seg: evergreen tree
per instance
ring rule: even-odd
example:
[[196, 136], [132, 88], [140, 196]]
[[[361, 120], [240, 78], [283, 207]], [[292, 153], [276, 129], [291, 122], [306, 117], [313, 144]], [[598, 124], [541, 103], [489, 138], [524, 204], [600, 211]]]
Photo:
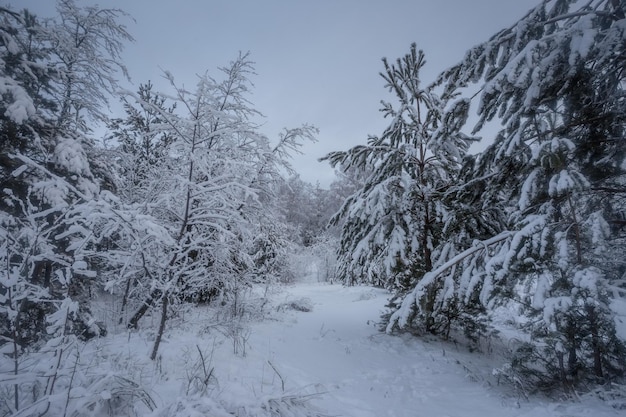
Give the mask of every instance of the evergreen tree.
[[[44, 415], [53, 400], [55, 382], [64, 371], [63, 361], [76, 337], [91, 337], [102, 332], [91, 316], [87, 300], [89, 288], [97, 277], [87, 253], [94, 248], [100, 215], [106, 203], [102, 195], [101, 182], [92, 168], [100, 166], [91, 140], [85, 135], [86, 129], [66, 119], [62, 111], [63, 103], [74, 96], [59, 88], [74, 77], [71, 69], [60, 70], [55, 55], [67, 46], [50, 32], [54, 22], [42, 26], [35, 17], [26, 11], [19, 13], [0, 7], [0, 92], [3, 98], [0, 125], [3, 146], [0, 152], [0, 260], [3, 266], [0, 271], [0, 330], [2, 334], [0, 364], [3, 370], [10, 369], [14, 375], [30, 375], [24, 384], [15, 384], [10, 397], [13, 410]], [[34, 350], [44, 364], [50, 364], [43, 374], [32, 372], [21, 360], [23, 353]], [[42, 387], [40, 398], [35, 402], [19, 393], [28, 388], [30, 384]], [[84, 76], [97, 77], [107, 71], [103, 68], [86, 65], [82, 70]], [[96, 42], [118, 41], [116, 31], [109, 32], [103, 27], [102, 38]], [[99, 105], [97, 99], [86, 96], [84, 103], [95, 110]], [[86, 52], [80, 47], [95, 47], [88, 43], [76, 45], [74, 52], [80, 54]], [[112, 64], [118, 56], [112, 56], [108, 62]], [[106, 50], [100, 57], [107, 59]], [[77, 19], [75, 24], [87, 23]]]
[[490, 178], [482, 200], [506, 215], [490, 219], [491, 238], [482, 233], [470, 237], [484, 240], [468, 245], [464, 251], [439, 257], [432, 270], [404, 300], [401, 308], [393, 314], [388, 328], [411, 323], [429, 289], [440, 289], [441, 304], [453, 299], [464, 307], [476, 302], [489, 309], [502, 304], [517, 308], [525, 318], [519, 322], [534, 340], [518, 351], [513, 363], [536, 385], [553, 386], [556, 380], [566, 387], [590, 379], [600, 382], [624, 372], [624, 338], [616, 334], [612, 301], [626, 295], [622, 280], [624, 268], [613, 254], [624, 251], [624, 235], [621, 227], [624, 211], [625, 105], [624, 98], [624, 3], [617, 1], [592, 1], [582, 5], [575, 1], [557, 0], [542, 2], [516, 24], [469, 51], [461, 63], [444, 72], [439, 79], [444, 98], [453, 97], [474, 82], [480, 86], [479, 121], [474, 131], [479, 131], [488, 121], [499, 120], [504, 127], [488, 150], [479, 157], [472, 174], [481, 182]]
[[344, 219], [339, 257], [339, 275], [347, 284], [368, 283], [402, 291], [411, 288], [432, 265], [435, 250], [441, 238], [443, 196], [454, 180], [471, 139], [459, 131], [468, 109], [468, 100], [459, 100], [446, 107], [431, 89], [422, 87], [419, 72], [425, 63], [424, 54], [413, 44], [409, 53], [392, 65], [384, 58], [385, 72], [381, 74], [389, 90], [394, 93], [398, 102], [397, 106], [383, 102], [382, 113], [392, 121], [380, 138], [371, 136], [366, 146], [358, 146], [346, 152], [334, 152], [325, 157], [332, 165], [347, 169], [362, 169], [369, 173], [362, 187], [346, 201], [334, 222]]
[[[2, 8], [2, 47], [1, 51], [4, 109], [1, 119], [4, 146], [0, 154], [1, 166], [3, 225], [7, 233], [7, 244], [12, 245], [1, 253], [7, 260], [6, 265], [14, 265], [13, 273], [26, 283], [30, 283], [53, 298], [76, 297], [90, 277], [83, 260], [73, 245], [72, 232], [82, 233], [79, 226], [88, 214], [79, 209], [98, 197], [101, 183], [92, 169], [98, 165], [92, 142], [75, 124], [61, 122], [63, 100], [72, 99], [72, 94], [59, 88], [74, 77], [71, 67], [60, 72], [54, 58], [67, 46], [51, 32], [54, 21], [44, 27], [27, 11], [18, 13]], [[21, 309], [39, 311], [36, 319], [31, 317], [24, 320], [38, 329], [38, 336], [27, 337], [26, 345], [44, 335], [40, 330], [45, 324], [46, 311], [53, 305], [40, 302], [35, 306], [25, 297]], [[121, 47], [116, 30], [117, 24], [113, 18], [100, 25], [102, 37], [97, 42], [110, 42]], [[114, 77], [109, 68], [83, 65], [81, 72], [85, 77]], [[75, 45], [74, 54], [87, 53], [80, 48], [93, 48], [97, 46], [86, 42]], [[81, 9], [74, 7], [77, 26], [90, 24], [88, 20], [80, 21]], [[86, 98], [87, 107], [96, 109], [99, 104], [97, 97]], [[110, 66], [119, 55], [108, 57]], [[107, 60], [106, 50], [98, 56]], [[79, 278], [75, 280], [70, 277], [77, 271]], [[107, 24], [113, 28], [111, 32], [106, 32]], [[102, 10], [101, 15], [108, 15], [108, 10]], [[63, 2], [68, 8], [71, 2]], [[90, 9], [95, 15], [98, 9]]]
[[149, 188], [158, 184], [153, 179], [159, 177], [162, 170], [167, 170], [167, 166], [171, 164], [171, 159], [169, 155], [169, 148], [175, 138], [166, 128], [166, 118], [171, 117], [177, 105], [166, 106], [166, 99], [153, 91], [153, 86], [149, 80], [146, 84], [141, 84], [136, 94], [136, 104], [131, 104], [128, 97], [123, 97], [122, 102], [127, 117], [114, 119], [109, 122], [108, 126], [112, 133], [110, 138], [116, 141], [117, 151], [112, 153], [118, 161], [119, 169], [117, 184], [117, 189], [120, 196], [130, 203], [148, 202], [156, 197], [161, 190]]

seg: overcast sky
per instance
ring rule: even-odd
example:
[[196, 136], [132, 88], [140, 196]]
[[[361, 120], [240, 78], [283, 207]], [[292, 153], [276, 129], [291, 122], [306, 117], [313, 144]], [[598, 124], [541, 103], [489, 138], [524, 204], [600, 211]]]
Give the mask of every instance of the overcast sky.
[[[102, 0], [87, 2], [106, 8], [119, 8], [130, 14], [137, 22], [126, 22], [135, 42], [126, 46], [124, 58], [135, 87], [151, 79], [157, 88], [165, 87], [161, 69], [170, 71], [179, 82], [191, 89], [195, 84], [195, 74], [226, 65], [237, 57], [239, 51], [250, 51], [257, 75], [252, 78], [255, 87], [251, 101], [266, 117], [261, 131], [274, 140], [283, 127], [295, 127], [307, 122], [319, 128], [318, 142], [304, 146], [305, 155], [294, 158], [293, 163], [304, 180], [327, 187], [335, 175], [327, 163], [317, 163], [318, 158], [333, 150], [343, 150], [366, 142], [368, 135], [379, 135], [387, 124], [379, 111], [380, 100], [388, 97], [380, 74], [383, 56], [393, 60], [407, 53], [412, 42], [425, 52], [428, 63], [422, 75], [424, 82], [430, 82], [438, 73], [461, 59], [468, 48], [485, 40], [501, 28], [511, 25], [540, 0], [231, 0]], [[54, 0], [0, 0], [0, 4], [9, 4], [16, 8], [26, 8], [43, 17], [54, 14]]]

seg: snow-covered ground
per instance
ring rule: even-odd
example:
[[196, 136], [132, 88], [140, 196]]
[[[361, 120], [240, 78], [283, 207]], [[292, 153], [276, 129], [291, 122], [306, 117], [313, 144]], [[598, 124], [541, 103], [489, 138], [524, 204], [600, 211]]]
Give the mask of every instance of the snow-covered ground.
[[[180, 415], [202, 415], [198, 408], [184, 407], [190, 397], [202, 395], [213, 399], [229, 412], [238, 416], [267, 415], [255, 412], [272, 398], [299, 398], [320, 411], [319, 415], [362, 417], [456, 416], [461, 417], [522, 416], [527, 417], [623, 416], [624, 412], [590, 396], [576, 401], [555, 402], [539, 398], [521, 399], [508, 387], [497, 384], [491, 372], [498, 358], [467, 352], [464, 348], [434, 340], [426, 341], [408, 335], [392, 336], [379, 332], [377, 323], [388, 296], [385, 291], [366, 287], [352, 287], [306, 282], [284, 288], [272, 296], [273, 301], [263, 307], [265, 319], [223, 325], [210, 309], [194, 308], [172, 319], [170, 328], [162, 345], [160, 358], [153, 364], [147, 358], [151, 346], [149, 332], [135, 332], [101, 340], [99, 350], [116, 355], [116, 362], [149, 392], [157, 408], [153, 416]], [[138, 405], [134, 413], [149, 414]], [[299, 312], [294, 306], [312, 310]], [[294, 416], [319, 414], [297, 414], [294, 410]]]

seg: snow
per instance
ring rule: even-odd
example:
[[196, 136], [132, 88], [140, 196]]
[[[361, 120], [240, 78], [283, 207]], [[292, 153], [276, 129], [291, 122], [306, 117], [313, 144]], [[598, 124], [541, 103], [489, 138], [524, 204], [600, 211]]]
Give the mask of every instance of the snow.
[[91, 175], [88, 159], [82, 146], [78, 140], [71, 138], [61, 138], [57, 144], [54, 151], [53, 161], [60, 166], [68, 170], [69, 172], [81, 175]]
[[10, 94], [12, 99], [7, 101], [5, 104], [6, 108], [4, 115], [17, 124], [22, 124], [36, 113], [36, 110], [32, 100], [26, 91], [13, 80], [8, 77], [0, 76], [0, 94]]
[[594, 26], [593, 21], [594, 17], [591, 13], [582, 17], [573, 27], [572, 37], [570, 43], [570, 53], [568, 61], [570, 66], [573, 67], [581, 60], [586, 58], [594, 44], [597, 32], [593, 27]]
[[545, 300], [547, 296], [552, 285], [552, 275], [545, 273], [540, 273], [537, 280], [537, 283], [532, 300], [532, 307], [536, 309], [542, 309], [544, 306]]
[[611, 301], [610, 308], [615, 314], [614, 318], [616, 331], [617, 336], [622, 340], [626, 340], [626, 300], [616, 298]]
[[567, 170], [563, 170], [551, 178], [549, 184], [549, 195], [552, 197], [556, 197], [565, 195], [579, 187], [587, 187], [589, 184], [584, 177], [583, 177], [578, 173], [571, 173]]
[[603, 281], [604, 277], [602, 271], [595, 267], [588, 267], [583, 269], [575, 272], [572, 282], [574, 286], [584, 290], [588, 291], [592, 298], [598, 298], [598, 283]]
[[[520, 399], [507, 385], [499, 385], [493, 370], [504, 365], [498, 357], [467, 352], [463, 347], [433, 339], [416, 338], [410, 335], [394, 336], [378, 331], [380, 317], [389, 296], [386, 291], [369, 287], [345, 287], [309, 281], [287, 287], [273, 295], [265, 308], [265, 320], [253, 319], [242, 323], [238, 334], [225, 332], [214, 311], [206, 307], [193, 307], [172, 319], [155, 364], [147, 359], [153, 335], [148, 321], [145, 330], [137, 332], [121, 331], [118, 335], [93, 341], [90, 346], [103, 357], [115, 358], [116, 367], [143, 384], [157, 409], [150, 413], [140, 400], [133, 411], [139, 415], [161, 416], [170, 415], [184, 416], [202, 415], [201, 410], [217, 415], [258, 416], [271, 405], [289, 407], [300, 398], [305, 397], [309, 407], [317, 409], [320, 413], [290, 415], [326, 415], [352, 417], [477, 416], [549, 417], [564, 416], [619, 416], [623, 413], [596, 399], [584, 397], [575, 402], [553, 402], [540, 398]], [[201, 395], [196, 395], [203, 386], [192, 383], [205, 369], [211, 372], [210, 382]], [[294, 300], [305, 300], [311, 311], [275, 307], [288, 304]], [[100, 398], [110, 397], [112, 388], [104, 386], [99, 394]], [[200, 350], [205, 360], [203, 366], [199, 354]]]
[[518, 204], [520, 210], [524, 210], [528, 208], [538, 192], [536, 184], [537, 178], [539, 173], [539, 169], [534, 169], [528, 176], [524, 182], [521, 189], [520, 196]]
[[13, 177], [17, 177], [27, 170], [29, 168], [25, 165], [21, 165], [21, 166], [14, 170], [11, 174]]

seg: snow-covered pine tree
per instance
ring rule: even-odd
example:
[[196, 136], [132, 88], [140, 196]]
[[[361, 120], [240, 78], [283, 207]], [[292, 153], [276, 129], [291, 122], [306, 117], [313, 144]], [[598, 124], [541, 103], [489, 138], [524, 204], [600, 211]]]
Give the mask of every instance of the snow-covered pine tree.
[[175, 104], [169, 105], [166, 99], [153, 91], [153, 84], [149, 81], [144, 84], [140, 84], [137, 93], [137, 103], [129, 103], [129, 97], [123, 96], [122, 102], [126, 117], [113, 119], [107, 124], [112, 136], [108, 139], [114, 142], [110, 155], [116, 162], [119, 171], [116, 186], [117, 192], [126, 203], [145, 203], [150, 201], [150, 195], [157, 195], [159, 191], [150, 189], [150, 185], [157, 185], [153, 180], [170, 163], [169, 148], [173, 140], [172, 136], [165, 128], [165, 120], [162, 114], [171, 115], [176, 108]]
[[[0, 130], [3, 146], [0, 152], [0, 191], [2, 198], [0, 204], [0, 264], [0, 309], [2, 340], [0, 362], [3, 378], [7, 375], [7, 364], [11, 364], [11, 373], [22, 382], [15, 383], [6, 403], [11, 413], [20, 411], [42, 415], [53, 407], [55, 389], [64, 389], [58, 381], [69, 368], [64, 365], [76, 336], [91, 337], [102, 330], [91, 317], [85, 297], [95, 275], [85, 254], [91, 245], [94, 230], [86, 226], [93, 224], [97, 216], [92, 205], [100, 199], [101, 183], [91, 167], [98, 167], [96, 153], [85, 133], [85, 125], [70, 122], [76, 118], [62, 112], [63, 103], [75, 102], [72, 88], [63, 90], [62, 86], [70, 86], [76, 74], [72, 67], [59, 67], [55, 56], [66, 47], [62, 40], [51, 33], [58, 28], [54, 20], [43, 26], [27, 11], [18, 13], [0, 7], [0, 89], [3, 97]], [[79, 55], [86, 52], [80, 48], [97, 48], [100, 42], [118, 42], [115, 16], [106, 23], [112, 25], [110, 33], [103, 26], [96, 44], [87, 42], [75, 46], [72, 52]], [[116, 77], [105, 67], [84, 65], [80, 70], [83, 77]], [[119, 56], [98, 50], [98, 56], [112, 64]], [[84, 96], [86, 107], [96, 109], [100, 104], [96, 98]], [[80, 20], [81, 8], [75, 8], [77, 28], [88, 26], [88, 22]], [[22, 354], [36, 352], [37, 362], [22, 362]]]
[[397, 105], [383, 102], [382, 113], [391, 120], [381, 137], [371, 137], [366, 145], [355, 147], [345, 152], [334, 152], [325, 157], [333, 166], [343, 169], [361, 169], [368, 173], [363, 186], [347, 200], [333, 221], [337, 222], [344, 217], [338, 264], [338, 275], [346, 284], [367, 283], [401, 291], [411, 289], [432, 266], [434, 249], [438, 246], [441, 237], [443, 196], [453, 183], [471, 139], [459, 131], [467, 114], [469, 105], [467, 100], [454, 101], [446, 108], [437, 95], [430, 89], [422, 86], [419, 72], [425, 64], [424, 54], [413, 44], [408, 54], [391, 64], [384, 58], [385, 72], [380, 74], [386, 82], [385, 87], [395, 95]]
[[[87, 127], [71, 122], [81, 117], [63, 113], [62, 108], [86, 109], [94, 118], [99, 114], [98, 107], [103, 104], [103, 93], [78, 100], [74, 92], [78, 88], [72, 83], [77, 79], [107, 79], [109, 90], [115, 87], [114, 67], [124, 68], [118, 61], [122, 41], [129, 38], [117, 20], [119, 12], [89, 8], [87, 14], [70, 1], [63, 1], [59, 8], [59, 21], [66, 23], [68, 13], [74, 17], [72, 30], [85, 30], [87, 38], [76, 44], [76, 36], [62, 36], [64, 25], [50, 19], [44, 27], [27, 11], [18, 13], [2, 8], [2, 68], [4, 111], [2, 117], [3, 148], [0, 158], [2, 162], [2, 209], [6, 217], [6, 228], [22, 238], [11, 240], [25, 246], [16, 252], [30, 256], [19, 256], [15, 262], [22, 264], [20, 277], [41, 286], [52, 297], [57, 296], [53, 283], [67, 266], [75, 263], [69, 230], [80, 230], [75, 225], [82, 222], [80, 206], [98, 197], [101, 184], [106, 184], [104, 164], [99, 163], [92, 141], [85, 135]], [[81, 61], [80, 65], [63, 65], [56, 59], [70, 49], [70, 54]], [[83, 284], [64, 277], [63, 291], [75, 292]], [[30, 320], [31, 326], [45, 325], [45, 314], [41, 313], [38, 320]], [[108, 61], [106, 66], [97, 66], [99, 60]], [[86, 55], [93, 56], [93, 61], [79, 58]], [[113, 46], [100, 50], [100, 43]], [[94, 175], [94, 166], [100, 177]], [[68, 47], [65, 41], [74, 43]], [[92, 24], [98, 29], [89, 29]], [[14, 263], [7, 259], [7, 265]], [[42, 308], [47, 303], [39, 303]]]
[[440, 257], [433, 270], [404, 300], [402, 307], [392, 316], [389, 327], [409, 324], [428, 288], [446, 288], [441, 301], [453, 298], [465, 304], [475, 299], [490, 310], [501, 304], [517, 309], [525, 319], [520, 321], [532, 341], [519, 349], [513, 363], [533, 385], [554, 386], [555, 381], [566, 387], [587, 380], [602, 382], [624, 372], [624, 330], [616, 327], [620, 322], [618, 306], [624, 304], [624, 266], [615, 254], [624, 252], [625, 134], [626, 103], [624, 99], [625, 5], [623, 1], [595, 0], [584, 3], [566, 0], [545, 0], [516, 24], [499, 32], [488, 41], [470, 50], [459, 64], [444, 72], [440, 78], [444, 98], [453, 95], [474, 83], [480, 85], [479, 121], [474, 131], [479, 131], [490, 120], [499, 120], [504, 127], [488, 150], [480, 156], [474, 174], [478, 179], [492, 177], [485, 195], [508, 213], [505, 231], [471, 245], [455, 256]]

